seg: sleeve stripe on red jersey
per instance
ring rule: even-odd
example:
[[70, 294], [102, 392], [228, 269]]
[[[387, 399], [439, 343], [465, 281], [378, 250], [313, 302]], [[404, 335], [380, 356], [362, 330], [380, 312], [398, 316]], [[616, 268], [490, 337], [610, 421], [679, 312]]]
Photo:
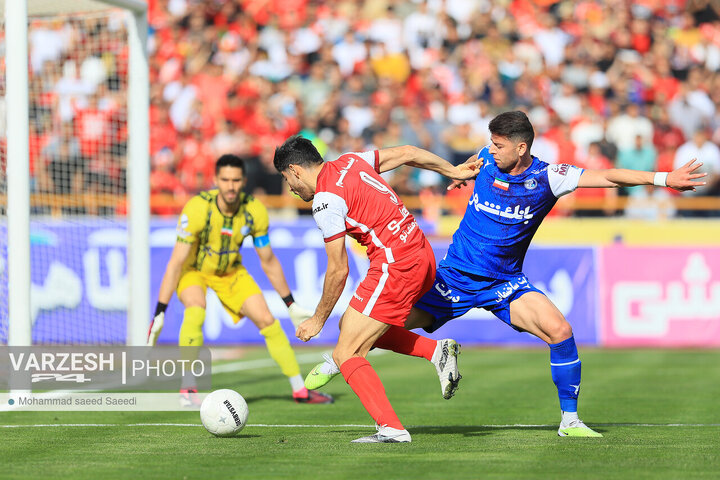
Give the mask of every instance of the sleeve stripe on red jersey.
[[374, 157], [375, 161], [374, 164], [374, 168], [377, 173], [380, 173], [379, 154], [379, 150], [374, 150]]
[[341, 232], [339, 233], [327, 238], [324, 238], [324, 242], [327, 243], [328, 243], [339, 238], [341, 238], [345, 236], [346, 234], [346, 232]]

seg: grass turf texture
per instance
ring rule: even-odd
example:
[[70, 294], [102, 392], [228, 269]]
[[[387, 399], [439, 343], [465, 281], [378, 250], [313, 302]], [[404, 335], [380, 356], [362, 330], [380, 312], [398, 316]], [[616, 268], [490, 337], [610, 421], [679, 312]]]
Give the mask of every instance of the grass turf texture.
[[[433, 366], [426, 361], [390, 354], [370, 357], [398, 414], [413, 436], [412, 444], [362, 445], [348, 443], [353, 439], [374, 432], [370, 418], [340, 376], [323, 389], [337, 397], [334, 405], [298, 405], [289, 400], [289, 386], [276, 367], [215, 375], [214, 388], [233, 388], [245, 396], [250, 408], [249, 424], [237, 438], [214, 438], [201, 427], [197, 412], [0, 412], [0, 425], [61, 424], [121, 424], [109, 427], [88, 426], [0, 428], [0, 478], [223, 478], [286, 478], [301, 479], [386, 478], [390, 479], [473, 478], [719, 478], [720, 462], [720, 351], [608, 350], [581, 349], [583, 380], [580, 402], [581, 418], [606, 436], [602, 439], [562, 438], [555, 436], [560, 412], [548, 365], [549, 353], [543, 349], [464, 349], [459, 362], [464, 379], [455, 398], [443, 401]], [[244, 349], [246, 360], [267, 357], [263, 349]], [[138, 423], [179, 423], [199, 426], [127, 426]], [[323, 427], [271, 427], [257, 425], [328, 425]], [[706, 426], [670, 426], [666, 424], [702, 424]], [[368, 427], [340, 426], [356, 424]]]

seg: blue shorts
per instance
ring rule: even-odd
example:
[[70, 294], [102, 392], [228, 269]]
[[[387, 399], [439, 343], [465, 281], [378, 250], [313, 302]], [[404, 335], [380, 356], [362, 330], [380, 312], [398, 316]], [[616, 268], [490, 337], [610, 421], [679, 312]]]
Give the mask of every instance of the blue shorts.
[[521, 331], [512, 325], [510, 315], [510, 303], [524, 294], [530, 292], [544, 293], [532, 285], [523, 273], [504, 279], [499, 279], [462, 272], [454, 268], [441, 265], [437, 269], [434, 285], [421, 298], [414, 306], [433, 315], [435, 319], [430, 327], [424, 329], [431, 334], [452, 319], [461, 316], [473, 308], [482, 308], [491, 312], [497, 317], [515, 329]]

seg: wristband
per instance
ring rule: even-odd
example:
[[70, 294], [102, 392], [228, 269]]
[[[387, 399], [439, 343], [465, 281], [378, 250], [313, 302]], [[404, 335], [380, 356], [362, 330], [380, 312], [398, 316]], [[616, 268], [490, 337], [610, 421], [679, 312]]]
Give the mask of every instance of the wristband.
[[654, 176], [653, 183], [656, 187], [657, 186], [667, 187], [667, 180], [668, 172], [656, 172]]
[[282, 299], [288, 308], [292, 303], [294, 303], [295, 302], [293, 296], [291, 292], [288, 296], [282, 298]]
[[158, 302], [156, 306], [155, 315], [153, 316], [156, 316], [161, 313], [163, 313], [166, 311], [168, 304]]

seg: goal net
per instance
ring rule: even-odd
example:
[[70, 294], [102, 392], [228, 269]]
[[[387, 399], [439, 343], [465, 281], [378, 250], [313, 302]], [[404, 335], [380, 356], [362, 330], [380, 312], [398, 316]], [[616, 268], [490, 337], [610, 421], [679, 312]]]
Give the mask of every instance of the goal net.
[[[31, 16], [38, 3], [30, 0], [28, 5], [29, 123], [30, 216], [30, 306], [32, 344], [124, 344], [128, 342], [128, 309], [129, 285], [128, 262], [128, 84], [129, 56], [127, 14], [125, 10], [90, 3], [83, 6], [101, 10], [81, 13], [63, 12]], [[0, 344], [7, 344], [10, 323], [8, 287], [13, 280], [8, 273], [8, 226], [7, 165], [7, 124], [16, 120], [5, 95], [7, 73], [5, 58], [6, 48], [2, 48], [0, 62], [0, 160], [2, 166], [0, 238]]]

